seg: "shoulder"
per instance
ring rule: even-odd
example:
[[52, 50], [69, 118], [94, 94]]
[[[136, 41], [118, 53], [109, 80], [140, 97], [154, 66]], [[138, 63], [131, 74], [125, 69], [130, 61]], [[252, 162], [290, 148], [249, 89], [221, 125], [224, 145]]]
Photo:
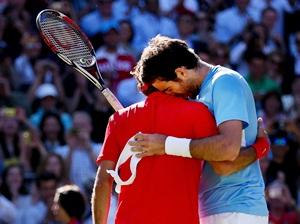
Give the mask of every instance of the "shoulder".
[[235, 71], [224, 67], [220, 67], [219, 69], [214, 75], [212, 79], [212, 82], [215, 84], [220, 83], [224, 83], [224, 82], [229, 84], [232, 83], [240, 82], [240, 81], [244, 80], [243, 76], [239, 74], [239, 73]]

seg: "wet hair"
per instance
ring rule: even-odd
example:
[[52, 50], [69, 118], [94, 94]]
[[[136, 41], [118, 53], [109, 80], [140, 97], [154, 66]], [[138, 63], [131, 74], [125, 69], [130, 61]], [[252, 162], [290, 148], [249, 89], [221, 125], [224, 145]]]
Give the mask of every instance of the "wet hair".
[[75, 218], [79, 220], [81, 220], [85, 212], [86, 207], [85, 203], [85, 199], [83, 194], [80, 190], [76, 185], [66, 185], [57, 189], [56, 193], [56, 197], [58, 197], [58, 202], [59, 204], [66, 212], [71, 218]]
[[[139, 61], [134, 69], [131, 73], [136, 79], [138, 83], [138, 86], [146, 95], [155, 90], [153, 88], [151, 85], [155, 80], [163, 80], [165, 81], [176, 80], [177, 76], [174, 69], [184, 66], [188, 69], [196, 68], [199, 64], [199, 57], [188, 47], [187, 43], [181, 40], [158, 35], [150, 40], [149, 44], [144, 50]], [[143, 88], [146, 84], [147, 88]]]

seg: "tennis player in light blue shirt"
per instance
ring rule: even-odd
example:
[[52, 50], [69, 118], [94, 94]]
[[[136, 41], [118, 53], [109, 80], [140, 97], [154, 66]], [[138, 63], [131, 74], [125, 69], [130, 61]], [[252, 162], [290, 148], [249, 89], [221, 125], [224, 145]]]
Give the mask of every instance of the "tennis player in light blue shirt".
[[[160, 134], [151, 134], [139, 133], [134, 136], [135, 141], [129, 142], [133, 151], [137, 152], [137, 156], [142, 157], [164, 154], [206, 160], [201, 178], [201, 185], [199, 190], [200, 218], [200, 223], [209, 224], [268, 224], [268, 212], [264, 194], [264, 183], [257, 159], [262, 157], [259, 151], [266, 152], [269, 147], [269, 143], [263, 144], [260, 150], [256, 148], [261, 138], [256, 138], [258, 133], [257, 118], [253, 95], [245, 79], [235, 71], [219, 66], [214, 66], [203, 61], [188, 46], [184, 41], [161, 36], [157, 36], [151, 40], [143, 52], [133, 74], [141, 86], [142, 91], [147, 94], [152, 91], [160, 91], [181, 97], [194, 99], [206, 105], [215, 118], [219, 133], [210, 137], [199, 139], [187, 139], [174, 136], [167, 136]], [[263, 137], [267, 143], [267, 137]]]
[[[220, 176], [215, 173], [209, 163], [205, 163], [200, 184], [200, 192], [199, 196], [201, 212], [202, 223], [218, 223], [216, 222], [211, 222], [205, 218], [210, 219], [216, 219], [213, 215], [222, 214], [219, 216], [228, 216], [228, 213], [242, 213], [259, 216], [266, 217], [268, 212], [264, 195], [264, 182], [261, 173], [258, 160], [247, 167], [235, 173], [228, 176]], [[242, 146], [248, 146], [254, 143], [257, 135], [257, 120], [255, 106], [252, 92], [244, 78], [238, 73], [226, 68], [219, 66], [215, 66], [210, 69], [203, 82], [197, 100], [205, 104], [214, 115], [216, 120], [217, 126], [226, 121], [233, 120], [237, 120], [242, 121], [243, 125]], [[244, 223], [248, 223], [246, 219], [249, 219], [246, 214]]]

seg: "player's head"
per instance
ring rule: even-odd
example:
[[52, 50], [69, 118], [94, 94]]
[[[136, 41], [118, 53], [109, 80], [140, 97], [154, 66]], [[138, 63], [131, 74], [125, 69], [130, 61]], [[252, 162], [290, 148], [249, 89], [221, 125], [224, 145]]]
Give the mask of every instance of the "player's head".
[[83, 194], [80, 190], [76, 185], [66, 185], [57, 189], [56, 192], [53, 205], [51, 209], [57, 220], [63, 222], [71, 218], [78, 220], [81, 220], [85, 212], [85, 199]]
[[[187, 96], [194, 95], [194, 87], [189, 86], [193, 80], [194, 76], [181, 76], [185, 71], [184, 75], [190, 73], [199, 67], [199, 57], [195, 54], [193, 50], [188, 47], [187, 43], [181, 40], [158, 35], [152, 39], [150, 41], [147, 47], [145, 48], [137, 65], [132, 73], [137, 80], [142, 90], [146, 95], [155, 90], [158, 90], [175, 95]], [[167, 88], [155, 84], [162, 82], [170, 82], [171, 85], [176, 84], [178, 85], [171, 88], [176, 88], [176, 92], [168, 92]], [[149, 87], [151, 88], [142, 88], [145, 86]], [[199, 86], [195, 87], [198, 91]]]

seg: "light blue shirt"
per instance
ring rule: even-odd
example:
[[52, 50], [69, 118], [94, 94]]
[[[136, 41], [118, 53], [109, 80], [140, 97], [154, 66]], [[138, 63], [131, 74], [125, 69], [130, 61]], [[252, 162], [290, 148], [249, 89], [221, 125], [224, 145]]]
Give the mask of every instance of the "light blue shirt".
[[[201, 217], [228, 212], [234, 212], [243, 213], [261, 216], [267, 216], [268, 212], [264, 194], [264, 184], [258, 160], [244, 169], [229, 176], [220, 176], [215, 173], [209, 163], [205, 163], [201, 181], [199, 197], [200, 203]], [[242, 143], [247, 146], [255, 142], [257, 131], [257, 118], [254, 100], [251, 90], [246, 81], [239, 73], [220, 66], [214, 66], [207, 75], [202, 85], [197, 99], [205, 104], [214, 115], [218, 126], [222, 123], [229, 120], [240, 120], [243, 124], [243, 134]]]

